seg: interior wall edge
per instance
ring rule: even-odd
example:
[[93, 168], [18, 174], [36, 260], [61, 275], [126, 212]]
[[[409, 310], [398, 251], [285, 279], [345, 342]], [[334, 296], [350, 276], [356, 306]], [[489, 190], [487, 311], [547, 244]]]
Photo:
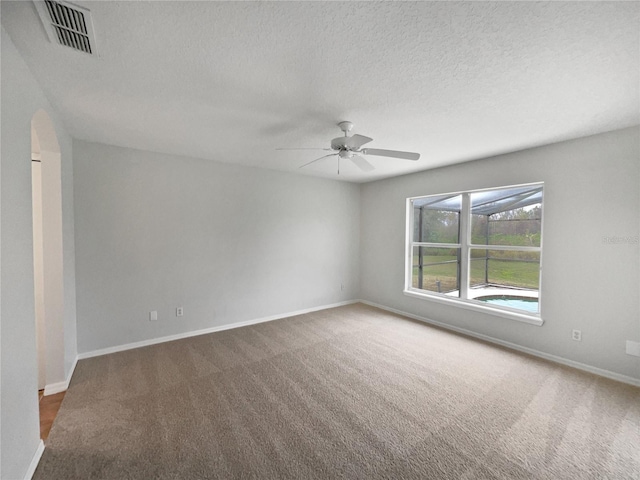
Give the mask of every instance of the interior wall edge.
[[45, 445], [43, 440], [40, 440], [38, 444], [37, 448], [33, 455], [32, 459], [23, 479], [25, 480], [31, 480], [39, 463], [41, 459], [45, 449]]

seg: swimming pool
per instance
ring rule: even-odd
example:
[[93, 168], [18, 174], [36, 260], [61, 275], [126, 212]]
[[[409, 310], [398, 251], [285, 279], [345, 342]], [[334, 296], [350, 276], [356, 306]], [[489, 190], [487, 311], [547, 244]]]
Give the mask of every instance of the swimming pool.
[[474, 298], [476, 300], [495, 305], [513, 308], [533, 313], [538, 313], [538, 299], [536, 298], [518, 296], [500, 295], [491, 295]]

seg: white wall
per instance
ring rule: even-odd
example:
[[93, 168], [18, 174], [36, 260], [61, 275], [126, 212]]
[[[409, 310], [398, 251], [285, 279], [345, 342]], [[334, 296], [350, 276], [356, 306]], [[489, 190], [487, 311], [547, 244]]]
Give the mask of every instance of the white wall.
[[[83, 353], [105, 348], [311, 308], [357, 298], [359, 281], [359, 186], [350, 184], [184, 157], [172, 156], [74, 140], [74, 157], [78, 330], [78, 351]], [[159, 321], [149, 322], [150, 310], [158, 310]], [[184, 306], [184, 317], [175, 318], [176, 306]]]
[[[640, 380], [640, 358], [625, 355], [625, 340], [640, 340], [640, 311], [638, 294], [640, 257], [638, 243], [606, 244], [602, 237], [637, 237], [639, 233], [640, 189], [640, 162], [639, 131], [638, 127], [628, 129], [368, 184], [362, 186], [361, 207], [361, 293], [363, 299], [495, 338]], [[542, 313], [544, 325], [539, 327], [404, 295], [405, 201], [407, 197], [540, 181], [545, 181], [542, 292]], [[571, 329], [582, 330], [582, 342], [571, 341]]]
[[65, 363], [61, 378], [50, 379], [54, 382], [64, 381], [76, 356], [73, 200], [72, 182], [71, 139], [57, 120], [42, 91], [19, 55], [10, 38], [2, 27], [1, 139], [1, 167], [2, 171], [0, 197], [1, 255], [2, 261], [0, 278], [2, 295], [0, 299], [1, 331], [1, 463], [0, 478], [23, 478], [40, 444], [37, 395], [37, 373], [35, 329], [31, 175], [31, 119], [38, 109], [43, 108], [52, 115], [62, 154], [63, 261], [64, 265], [65, 309], [64, 315]]
[[43, 224], [42, 209], [42, 172], [40, 160], [32, 163], [32, 199], [33, 221], [33, 245], [34, 267], [34, 287], [36, 327], [36, 344], [38, 367], [38, 389], [44, 389], [46, 385], [46, 345], [45, 341], [46, 335], [44, 319], [44, 283], [42, 222]]

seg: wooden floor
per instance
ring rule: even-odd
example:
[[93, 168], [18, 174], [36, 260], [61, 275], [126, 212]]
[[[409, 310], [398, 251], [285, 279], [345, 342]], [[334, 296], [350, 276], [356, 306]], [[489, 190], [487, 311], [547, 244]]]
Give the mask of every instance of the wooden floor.
[[41, 439], [46, 441], [54, 421], [66, 392], [62, 392], [55, 394], [44, 396], [41, 389], [39, 393], [40, 428], [40, 435]]

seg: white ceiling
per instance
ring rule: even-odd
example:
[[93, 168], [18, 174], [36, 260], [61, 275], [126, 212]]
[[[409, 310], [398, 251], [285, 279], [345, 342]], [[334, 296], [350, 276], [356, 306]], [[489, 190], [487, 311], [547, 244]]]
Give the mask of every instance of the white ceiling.
[[[640, 2], [83, 2], [74, 2], [91, 10], [100, 56], [91, 56], [49, 42], [32, 2], [2, 2], [2, 23], [73, 137], [84, 140], [358, 182], [368, 181], [640, 124]], [[342, 161], [338, 177], [335, 156], [299, 170], [299, 166], [328, 152], [318, 151], [276, 151], [277, 147], [329, 147], [330, 140], [342, 134], [335, 124], [342, 119], [354, 122], [354, 132], [374, 138], [367, 147], [421, 152], [419, 162], [368, 156], [376, 171], [364, 174], [348, 161]]]

